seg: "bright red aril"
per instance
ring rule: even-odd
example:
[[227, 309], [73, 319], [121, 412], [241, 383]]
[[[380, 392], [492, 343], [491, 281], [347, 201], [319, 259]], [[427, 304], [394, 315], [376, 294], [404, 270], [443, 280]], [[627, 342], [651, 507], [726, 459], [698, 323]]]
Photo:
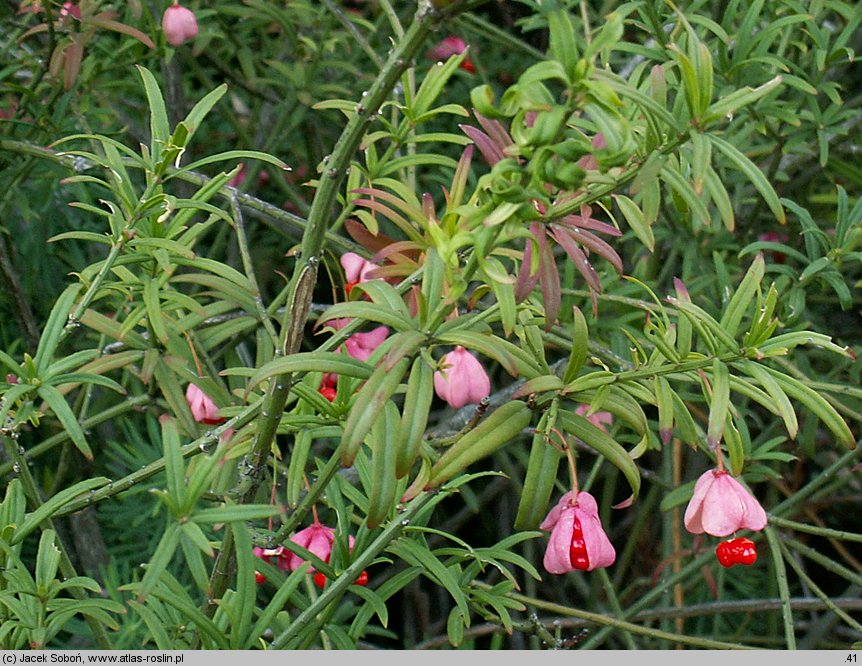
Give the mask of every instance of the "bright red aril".
[[319, 389], [319, 393], [329, 401], [333, 402], [337, 394], [336, 389], [328, 386], [323, 386]]
[[755, 563], [757, 559], [757, 556], [755, 544], [750, 540], [746, 538], [737, 539], [739, 551], [738, 562], [744, 565], [751, 565]]
[[725, 567], [731, 567], [736, 564], [751, 565], [755, 563], [757, 559], [756, 548], [754, 543], [748, 538], [742, 537], [726, 541], [720, 542], [716, 548], [716, 555], [721, 565]]
[[589, 567], [589, 559], [581, 527], [580, 520], [576, 517], [573, 523], [573, 531], [570, 546], [570, 560], [573, 567], [579, 570], [587, 570]]
[[732, 567], [736, 562], [736, 556], [734, 548], [731, 541], [726, 541], [724, 542], [720, 542], [716, 548], [716, 555], [720, 564], [725, 567]]

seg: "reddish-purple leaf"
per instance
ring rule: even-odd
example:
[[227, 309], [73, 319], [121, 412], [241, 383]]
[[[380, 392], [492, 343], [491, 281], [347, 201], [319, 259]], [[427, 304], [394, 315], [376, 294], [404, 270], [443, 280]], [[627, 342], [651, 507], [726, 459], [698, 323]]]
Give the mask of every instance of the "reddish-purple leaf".
[[691, 301], [690, 295], [686, 286], [682, 280], [675, 277], [673, 280], [674, 287], [677, 293], [679, 299], [684, 302], [690, 303]]
[[[534, 243], [529, 240], [526, 241], [523, 259], [515, 285], [515, 297], [516, 303], [520, 303], [532, 292], [539, 279], [538, 271], [535, 273], [531, 273], [532, 256]], [[545, 242], [544, 234], [540, 224], [536, 222], [531, 224], [530, 229], [538, 244], [540, 251]]]
[[353, 240], [367, 249], [372, 253], [376, 253], [394, 242], [394, 239], [384, 234], [373, 234], [361, 223], [353, 219], [349, 219], [345, 221], [344, 227]]
[[500, 121], [487, 118], [474, 110], [474, 115], [481, 126], [494, 143], [503, 150], [515, 143], [508, 132]]
[[561, 288], [560, 279], [553, 253], [552, 245], [544, 242], [540, 258], [539, 276], [545, 309], [545, 329], [549, 331], [557, 319], [561, 304]]
[[467, 182], [470, 171], [474, 149], [474, 145], [468, 145], [464, 149], [452, 180], [451, 189], [451, 193], [443, 188], [447, 206], [450, 210], [460, 205], [465, 194]]
[[506, 157], [503, 150], [496, 145], [487, 134], [476, 128], [468, 125], [461, 124], [459, 127], [475, 144], [488, 164], [492, 166]]
[[576, 227], [568, 228], [555, 225], [551, 225], [555, 232], [555, 236], [567, 234], [576, 242], [608, 260], [621, 275], [623, 272], [623, 265], [622, 260], [613, 247], [603, 240], [590, 232], [580, 229]]
[[401, 210], [404, 213], [414, 220], [421, 220], [423, 217], [421, 209], [406, 202], [404, 200], [389, 192], [375, 188], [358, 188], [351, 191], [352, 194], [359, 194], [368, 196], [385, 201]]
[[425, 217], [429, 220], [436, 219], [436, 213], [433, 198], [430, 193], [426, 192], [422, 194], [422, 211]]
[[83, 56], [85, 39], [82, 33], [74, 33], [72, 36], [72, 44], [65, 50], [64, 75], [64, 90], [67, 91], [71, 89], [79, 72]]
[[[376, 263], [380, 263], [385, 260], [397, 263], [409, 263], [414, 266], [421, 252], [423, 247], [414, 241], [395, 241], [378, 251], [372, 258], [372, 262]], [[375, 269], [368, 273], [368, 277], [377, 277]]]
[[[396, 264], [389, 264], [373, 270], [373, 279], [382, 279], [386, 280], [392, 278], [402, 278], [408, 276], [416, 270], [417, 264], [413, 263], [400, 262]], [[371, 271], [368, 275], [371, 276]]]
[[[580, 215], [571, 214], [558, 221], [569, 226], [574, 226], [583, 229], [587, 229], [617, 237], [621, 236], [622, 232], [614, 226], [608, 223], [592, 218], [591, 214], [592, 210], [590, 206], [582, 205]], [[561, 203], [560, 201], [555, 203]]]
[[391, 208], [380, 202], [370, 199], [354, 199], [351, 203], [356, 206], [364, 207], [370, 209], [375, 212], [382, 215], [400, 227], [404, 225], [409, 225], [409, 221]]
[[139, 30], [133, 27], [117, 21], [99, 18], [105, 14], [103, 14], [89, 18], [86, 23], [99, 27], [128, 35], [138, 40], [147, 46], [148, 48], [155, 49], [155, 45], [149, 37]]
[[584, 278], [591, 290], [601, 293], [602, 290], [600, 278], [584, 253], [569, 235], [565, 233], [558, 233], [552, 230], [552, 235], [563, 248], [578, 270]]

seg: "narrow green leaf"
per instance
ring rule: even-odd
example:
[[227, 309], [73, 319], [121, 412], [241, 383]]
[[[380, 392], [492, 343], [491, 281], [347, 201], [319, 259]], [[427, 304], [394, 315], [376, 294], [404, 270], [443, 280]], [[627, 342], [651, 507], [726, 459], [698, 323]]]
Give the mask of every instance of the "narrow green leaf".
[[707, 433], [707, 442], [710, 448], [714, 450], [721, 441], [730, 405], [730, 380], [728, 366], [717, 358], [713, 360], [711, 376], [711, 389], [710, 408]]
[[669, 444], [672, 435], [674, 420], [673, 391], [668, 381], [663, 376], [656, 376], [653, 383], [657, 405], [659, 422], [659, 433], [663, 444]]
[[644, 214], [635, 202], [623, 195], [619, 194], [614, 194], [613, 198], [625, 218], [627, 223], [641, 243], [652, 252], [654, 251], [655, 239], [651, 226]]
[[166, 629], [166, 622], [155, 614], [147, 605], [139, 603], [130, 599], [127, 603], [143, 620], [150, 632], [151, 637], [154, 639], [157, 649], [162, 650], [169, 650], [173, 649], [175, 644], [172, 638], [168, 636]]
[[68, 286], [60, 295], [53, 306], [41, 335], [37, 351], [34, 357], [34, 363], [39, 373], [44, 372], [51, 361], [55, 352], [75, 301], [82, 285], [77, 283]]
[[836, 437], [839, 443], [851, 450], [856, 448], [855, 437], [844, 420], [831, 404], [820, 394], [796, 379], [766, 366], [761, 366], [772, 375], [782, 389], [788, 396], [797, 400], [819, 418]]
[[728, 411], [723, 432], [723, 439], [728, 452], [729, 465], [732, 476], [741, 476], [745, 461], [745, 446], [742, 439], [742, 434], [735, 426], [731, 413]]
[[718, 351], [717, 342], [720, 342], [724, 351], [738, 351], [739, 343], [725, 331], [717, 321], [701, 308], [690, 302], [675, 298], [670, 296], [667, 300], [685, 315], [701, 336], [707, 345], [711, 340], [716, 348], [710, 351]]
[[185, 566], [198, 590], [205, 592], [208, 588], [210, 575], [202, 552], [193, 539], [201, 537], [205, 538], [199, 526], [190, 522], [182, 523], [179, 542]]
[[758, 352], [764, 356], [779, 355], [785, 355], [791, 350], [802, 345], [812, 345], [841, 355], [847, 358], [853, 358], [853, 354], [849, 348], [840, 346], [833, 342], [831, 336], [811, 331], [795, 331], [775, 336], [759, 345]]
[[549, 31], [549, 51], [550, 59], [561, 63], [564, 69], [567, 83], [571, 82], [579, 59], [579, 53], [575, 36], [575, 31], [568, 11], [560, 9], [554, 9], [546, 14]]
[[388, 610], [384, 599], [373, 590], [357, 585], [350, 587], [351, 592], [362, 598], [373, 610], [378, 617], [381, 624], [384, 628], [388, 626]]
[[389, 550], [410, 564], [421, 567], [426, 576], [446, 589], [452, 597], [456, 604], [463, 612], [465, 618], [469, 618], [469, 608], [467, 599], [457, 580], [446, 566], [431, 552], [424, 546], [405, 536], [390, 545]]
[[74, 413], [64, 397], [57, 388], [49, 385], [43, 385], [37, 388], [37, 393], [51, 409], [69, 436], [76, 448], [89, 460], [93, 460], [93, 454], [87, 442], [83, 431]]
[[274, 376], [286, 374], [310, 372], [331, 372], [341, 375], [363, 379], [368, 379], [372, 373], [372, 369], [365, 363], [341, 353], [316, 351], [314, 352], [302, 352], [284, 357], [277, 358], [267, 363], [258, 369], [250, 368], [229, 368], [221, 371], [220, 375], [250, 375], [248, 391], [262, 381]]
[[[713, 67], [711, 54], [708, 46], [699, 40], [696, 45], [692, 50], [693, 60], [699, 93], [698, 101], [697, 118], [703, 118], [712, 100], [713, 92]], [[695, 37], [693, 31], [689, 33], [691, 37]]]
[[386, 309], [393, 312], [407, 320], [411, 320], [411, 316], [402, 296], [392, 285], [381, 279], [375, 279], [358, 283], [354, 288], [368, 295], [373, 303], [377, 304]]
[[258, 558], [254, 557], [251, 539], [248, 529], [243, 522], [235, 522], [231, 525], [235, 541], [235, 553], [237, 565], [236, 584], [236, 594], [229, 600], [233, 609], [234, 621], [230, 637], [231, 649], [236, 650], [242, 649], [247, 638], [256, 606], [257, 586], [255, 579], [255, 562]]
[[35, 572], [35, 581], [38, 588], [47, 589], [49, 584], [55, 579], [60, 563], [60, 552], [55, 543], [55, 538], [56, 534], [53, 530], [49, 529], [42, 532], [37, 553]]
[[686, 100], [687, 101], [692, 118], [696, 119], [700, 119], [701, 103], [701, 93], [698, 77], [691, 59], [674, 44], [670, 44], [668, 48], [677, 64], [682, 82]]
[[692, 130], [690, 133], [690, 139], [692, 150], [691, 160], [692, 184], [695, 191], [699, 196], [703, 192], [706, 175], [711, 163], [711, 144], [705, 136], [700, 132]]
[[712, 201], [715, 205], [723, 224], [728, 231], [733, 231], [735, 228], [735, 216], [733, 204], [723, 182], [715, 171], [711, 166], [707, 166], [704, 177], [704, 182], [706, 191]]
[[433, 369], [422, 356], [418, 355], [413, 362], [408, 381], [404, 400], [403, 413], [398, 433], [396, 473], [397, 477], [401, 478], [407, 475], [412, 467], [418, 455], [425, 433], [431, 406], [434, 398]]
[[386, 325], [397, 331], [403, 331], [415, 329], [415, 324], [409, 317], [391, 309], [382, 307], [378, 304], [366, 302], [348, 302], [334, 305], [327, 309], [318, 320], [321, 324], [335, 319], [350, 318], [357, 318]]
[[566, 386], [563, 381], [556, 375], [544, 375], [528, 380], [514, 393], [512, 397], [517, 398], [528, 396], [532, 394], [539, 394], [562, 391]]
[[196, 433], [198, 427], [185, 397], [185, 392], [175, 371], [166, 365], [164, 358], [158, 354], [154, 354], [155, 360], [153, 374], [158, 387], [174, 414], [182, 423], [184, 429], [187, 434]]
[[224, 505], [214, 508], [197, 510], [190, 519], [199, 524], [212, 524], [242, 521], [248, 521], [264, 519], [282, 513], [283, 508], [277, 505], [261, 504], [251, 504], [247, 505]]
[[576, 437], [595, 450], [623, 473], [632, 489], [632, 496], [622, 504], [627, 505], [636, 500], [640, 490], [641, 480], [639, 470], [627, 451], [608, 434], [582, 417], [572, 412], [561, 409], [558, 414], [560, 426], [563, 431]]
[[387, 401], [384, 406], [382, 418], [378, 418], [372, 426], [371, 479], [366, 523], [369, 529], [374, 529], [385, 521], [396, 504], [397, 480], [397, 457], [399, 440], [398, 433], [400, 422], [398, 409], [392, 401]]
[[503, 328], [503, 332], [505, 336], [510, 336], [515, 327], [517, 319], [517, 306], [514, 285], [508, 282], [492, 280], [491, 287], [499, 307], [500, 321]]
[[557, 479], [559, 464], [562, 459], [563, 454], [547, 440], [543, 429], [545, 416], [540, 423], [533, 437], [531, 452], [528, 462], [514, 526], [515, 530], [532, 530], [537, 528], [546, 512]]
[[160, 423], [168, 491], [176, 506], [180, 507], [183, 512], [185, 508], [185, 468], [182, 455], [179, 434], [177, 427], [176, 420], [168, 415], [162, 415], [159, 419]]
[[709, 107], [704, 115], [704, 121], [710, 123], [732, 116], [737, 110], [754, 102], [763, 97], [782, 83], [782, 76], [778, 75], [760, 86], [753, 88], [746, 86], [721, 97]]
[[575, 380], [579, 374], [584, 364], [589, 353], [589, 339], [588, 328], [585, 317], [582, 312], [577, 306], [573, 306], [572, 343], [572, 347], [566, 369], [562, 380], [567, 384]]
[[343, 466], [350, 466], [366, 436], [370, 431], [374, 423], [381, 415], [385, 405], [397, 389], [411, 362], [409, 358], [402, 358], [389, 370], [382, 364], [377, 367], [365, 384], [359, 391], [345, 424], [340, 446], [340, 455]]
[[436, 487], [452, 478], [456, 474], [462, 471], [475, 462], [494, 453], [497, 449], [518, 437], [531, 421], [532, 412], [524, 401], [513, 400], [495, 410], [474, 428], [461, 437], [456, 443], [449, 447], [433, 466], [428, 486]]
[[167, 568], [172, 560], [179, 545], [179, 525], [173, 522], [168, 524], [155, 550], [146, 567], [137, 596], [137, 601], [141, 602], [151, 593], [158, 583], [161, 575]]
[[450, 644], [457, 648], [462, 644], [464, 636], [465, 622], [465, 615], [461, 608], [456, 606], [449, 613], [447, 620], [447, 636]]
[[150, 111], [150, 134], [151, 138], [150, 155], [153, 164], [158, 164], [162, 149], [170, 139], [170, 126], [164, 99], [154, 76], [148, 69], [140, 65], [136, 65], [144, 85]]
[[615, 48], [621, 40], [624, 31], [623, 16], [619, 11], [613, 11], [605, 15], [601, 26], [596, 33], [588, 43], [584, 51], [583, 60], [590, 61], [594, 57], [600, 54], [603, 50]]
[[228, 85], [223, 83], [210, 92], [197, 102], [182, 122], [188, 128], [189, 136], [193, 135], [200, 125], [202, 120], [206, 117], [214, 106], [224, 95], [228, 89]]
[[179, 169], [168, 174], [164, 179], [167, 180], [186, 172], [199, 170], [200, 167], [219, 162], [232, 162], [245, 159], [256, 159], [273, 165], [283, 170], [288, 170], [289, 167], [281, 160], [273, 156], [263, 152], [250, 150], [231, 150], [205, 157], [195, 161]]
[[292, 509], [296, 508], [305, 489], [306, 472], [313, 439], [310, 432], [306, 427], [296, 434], [292, 451], [288, 463], [287, 485], [286, 494], [288, 506]]
[[771, 184], [761, 170], [746, 156], [732, 144], [714, 134], [709, 134], [709, 139], [718, 150], [722, 153], [732, 162], [734, 166], [746, 176], [762, 196], [767, 205], [781, 224], [786, 224], [786, 215], [778, 196]]
[[763, 279], [765, 270], [765, 262], [762, 254], [758, 254], [755, 258], [745, 276], [729, 302], [719, 322], [719, 323], [731, 337], [736, 337], [740, 325], [743, 317], [752, 304], [755, 296], [760, 291], [760, 284]]
[[[158, 586], [150, 592], [153, 597], [177, 610], [181, 615], [185, 617], [201, 631], [201, 635], [210, 640], [209, 644], [204, 641], [204, 649], [216, 649], [225, 650], [229, 649], [228, 641], [225, 635], [224, 628], [220, 628], [200, 611], [188, 594], [177, 582], [168, 571], [163, 570], [161, 578], [163, 585]], [[138, 591], [140, 600], [142, 585], [129, 586], [129, 588]]]
[[692, 186], [688, 182], [676, 169], [669, 164], [661, 170], [661, 177], [670, 187], [674, 191], [683, 199], [688, 207], [693, 219], [703, 226], [709, 226], [710, 220], [710, 215], [708, 210], [705, 205]]
[[260, 639], [266, 631], [271, 629], [276, 616], [283, 611], [301, 583], [305, 580], [310, 567], [309, 563], [303, 563], [298, 569], [294, 570], [278, 588], [270, 601], [263, 610], [248, 636], [244, 649], [249, 650], [257, 646]]

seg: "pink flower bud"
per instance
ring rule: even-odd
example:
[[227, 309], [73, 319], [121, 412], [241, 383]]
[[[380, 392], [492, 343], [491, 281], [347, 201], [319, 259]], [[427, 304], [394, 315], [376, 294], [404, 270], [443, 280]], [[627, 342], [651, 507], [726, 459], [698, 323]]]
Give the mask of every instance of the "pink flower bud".
[[165, 11], [162, 20], [162, 27], [168, 42], [173, 46], [178, 46], [191, 39], [195, 38], [198, 33], [198, 27], [195, 15], [192, 11], [184, 7], [180, 6], [178, 0], [175, 0], [172, 6], [168, 7]]
[[389, 330], [386, 326], [381, 326], [364, 333], [358, 333], [354, 334], [346, 341], [345, 346], [350, 356], [361, 361], [367, 361], [375, 350], [386, 340]]
[[[367, 361], [371, 355], [384, 341], [388, 337], [389, 329], [385, 326], [380, 326], [368, 332], [362, 333], [356, 333], [350, 336], [345, 343], [345, 347], [349, 355], [354, 358], [361, 361]], [[329, 321], [329, 325], [337, 331], [350, 323], [351, 319], [337, 319]]]
[[599, 411], [587, 416], [591, 405], [585, 404], [581, 404], [576, 409], [575, 413], [584, 417], [591, 423], [607, 433], [606, 425], [611, 425], [613, 421], [613, 416], [610, 412], [604, 411]]
[[185, 396], [190, 409], [196, 421], [212, 425], [221, 423], [226, 420], [218, 415], [218, 408], [212, 400], [194, 383], [190, 383], [187, 388]]
[[684, 523], [687, 530], [694, 534], [705, 533], [722, 538], [741, 529], [760, 531], [766, 526], [767, 518], [765, 511], [756, 499], [734, 478], [725, 470], [713, 469], [703, 473], [696, 482], [693, 494], [684, 514]]
[[456, 409], [470, 403], [477, 403], [490, 395], [490, 380], [481, 363], [469, 352], [461, 346], [457, 346], [454, 351], [448, 353], [441, 360], [442, 371], [434, 372], [434, 384], [437, 395], [451, 406]]
[[68, 16], [71, 16], [79, 20], [82, 18], [81, 10], [79, 5], [69, 1], [63, 3], [63, 5], [60, 11], [60, 17], [64, 18]]
[[586, 492], [578, 492], [575, 500], [571, 491], [565, 494], [540, 525], [540, 529], [552, 531], [543, 561], [544, 568], [551, 574], [562, 574], [575, 570], [590, 571], [610, 566], [615, 562], [616, 552], [603, 529], [598, 514], [598, 506], [593, 496]]
[[371, 278], [367, 275], [375, 269], [380, 267], [376, 264], [369, 261], [357, 254], [352, 252], [348, 252], [341, 256], [340, 262], [345, 272], [345, 277], [349, 285], [369, 281]]
[[[296, 533], [290, 540], [309, 551], [325, 562], [329, 562], [330, 557], [335, 537], [335, 529], [316, 522], [308, 527]], [[285, 549], [280, 549], [278, 566], [285, 570], [293, 571], [301, 566], [305, 560]], [[352, 550], [355, 540], [352, 535], [348, 537], [349, 548]], [[312, 567], [311, 572], [316, 571]]]
[[[426, 57], [432, 60], [439, 61], [443, 61], [454, 55], [458, 55], [464, 52], [468, 47], [464, 40], [457, 36], [448, 36], [426, 52]], [[470, 60], [468, 55], [461, 63], [460, 68], [468, 72], [472, 73], [476, 71], [475, 65]]]

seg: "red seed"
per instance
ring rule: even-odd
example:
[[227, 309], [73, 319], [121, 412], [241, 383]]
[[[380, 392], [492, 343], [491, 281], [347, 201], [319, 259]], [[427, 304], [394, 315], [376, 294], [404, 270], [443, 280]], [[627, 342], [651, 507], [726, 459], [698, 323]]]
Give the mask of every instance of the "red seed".
[[367, 572], [363, 570], [354, 582], [355, 585], [366, 586], [369, 580]]
[[575, 516], [573, 524], [573, 531], [570, 546], [570, 561], [573, 567], [578, 570], [587, 570], [589, 567], [589, 559], [579, 519]]
[[757, 559], [757, 556], [755, 544], [749, 539], [745, 538], [740, 538], [736, 540], [739, 549], [738, 562], [744, 565], [751, 565], [755, 563]]
[[319, 388], [318, 392], [330, 402], [334, 401], [337, 393], [335, 389], [328, 386], [324, 386]]
[[314, 574], [313, 581], [318, 588], [323, 589], [326, 583], [326, 576], [321, 572], [317, 572]]
[[732, 567], [736, 562], [736, 552], [732, 541], [726, 541], [724, 542], [720, 542], [716, 548], [716, 555], [718, 560], [721, 565], [727, 568]]
[[751, 565], [755, 563], [757, 559], [755, 544], [749, 539], [742, 537], [719, 543], [716, 549], [716, 554], [720, 564], [725, 567], [731, 567], [736, 564]]
[[255, 580], [257, 584], [262, 584], [266, 579], [264, 575], [258, 571], [255, 571]]

